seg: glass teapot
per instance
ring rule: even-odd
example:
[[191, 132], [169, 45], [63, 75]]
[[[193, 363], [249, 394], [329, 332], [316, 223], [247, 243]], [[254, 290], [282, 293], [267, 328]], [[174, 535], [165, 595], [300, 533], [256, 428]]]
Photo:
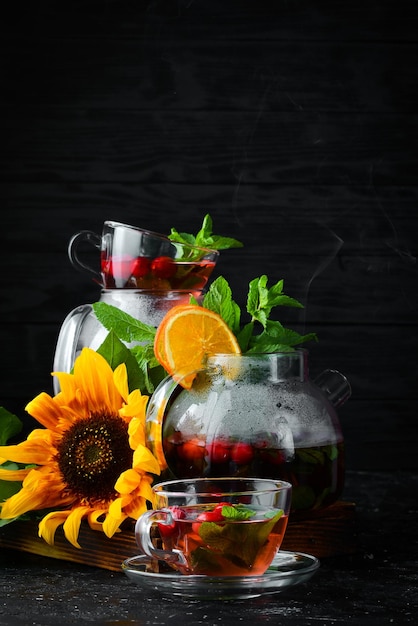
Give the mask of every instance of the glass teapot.
[[[191, 293], [198, 301], [218, 260], [219, 252], [181, 243], [174, 243], [163, 235], [114, 221], [104, 221], [102, 236], [86, 229], [72, 236], [68, 248], [69, 259], [75, 268], [90, 275], [102, 288], [99, 300], [116, 307], [145, 323], [157, 327], [167, 311], [177, 304], [189, 303]], [[96, 350], [106, 337], [107, 331], [96, 318], [91, 304], [84, 304], [76, 308], [66, 316], [59, 333], [54, 358], [54, 371], [70, 372], [78, 355], [86, 345]], [[88, 244], [100, 252], [100, 271], [93, 268], [82, 260], [80, 255], [83, 244]], [[55, 376], [54, 383], [55, 392], [59, 392], [59, 382]]]
[[217, 355], [208, 359], [206, 370], [198, 372], [190, 390], [186, 390], [169, 377], [162, 382], [151, 397], [147, 413], [147, 432], [149, 443], [166, 474], [179, 478], [202, 476], [244, 476], [286, 480], [293, 485], [292, 510], [308, 510], [327, 506], [336, 501], [342, 491], [344, 482], [344, 441], [336, 409], [351, 396], [351, 389], [347, 379], [336, 370], [326, 370], [313, 382], [309, 379], [307, 351], [300, 349], [293, 352], [247, 355]]

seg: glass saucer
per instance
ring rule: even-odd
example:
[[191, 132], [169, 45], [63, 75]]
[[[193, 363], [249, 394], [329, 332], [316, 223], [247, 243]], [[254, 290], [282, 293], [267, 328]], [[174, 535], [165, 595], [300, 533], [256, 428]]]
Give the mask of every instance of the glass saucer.
[[164, 595], [179, 596], [187, 598], [216, 599], [244, 599], [279, 593], [290, 587], [303, 583], [310, 579], [319, 567], [319, 560], [311, 555], [297, 552], [279, 551], [268, 569], [263, 575], [243, 577], [212, 577], [200, 575], [183, 575], [173, 570], [157, 572], [151, 568], [151, 559], [146, 556], [137, 556], [126, 559], [122, 564], [123, 571], [134, 582]]

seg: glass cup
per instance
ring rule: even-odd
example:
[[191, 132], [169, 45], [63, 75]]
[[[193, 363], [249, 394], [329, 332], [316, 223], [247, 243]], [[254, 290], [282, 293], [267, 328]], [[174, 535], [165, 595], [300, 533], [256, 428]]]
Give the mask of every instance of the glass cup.
[[[204, 288], [218, 259], [220, 252], [187, 244], [173, 242], [164, 235], [114, 221], [104, 221], [102, 236], [88, 230], [80, 231], [71, 238], [68, 248], [69, 259], [77, 270], [87, 273], [105, 289], [140, 289], [156, 291], [199, 291]], [[100, 250], [100, 271], [82, 260], [80, 255], [83, 243]]]
[[162, 482], [153, 486], [154, 509], [148, 511], [138, 518], [135, 528], [136, 541], [143, 554], [166, 562], [183, 574], [218, 576], [254, 576], [263, 574], [269, 567], [281, 545], [287, 525], [291, 498], [291, 484], [285, 481], [251, 478], [200, 478]]

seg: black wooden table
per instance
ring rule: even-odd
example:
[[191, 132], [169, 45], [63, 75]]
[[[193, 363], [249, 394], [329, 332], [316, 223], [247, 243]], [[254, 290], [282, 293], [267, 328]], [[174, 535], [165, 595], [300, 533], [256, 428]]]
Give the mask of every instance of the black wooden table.
[[136, 625], [177, 625], [260, 624], [369, 624], [373, 625], [418, 623], [418, 474], [398, 472], [392, 473], [348, 472], [344, 498], [356, 502], [359, 549], [356, 554], [323, 559], [320, 568], [310, 581], [279, 594], [246, 600], [218, 601], [184, 600], [172, 597], [162, 597], [156, 592], [146, 591], [132, 582], [123, 574], [3, 549], [0, 558], [0, 625], [29, 624], [34, 626], [65, 625], [76, 623]]

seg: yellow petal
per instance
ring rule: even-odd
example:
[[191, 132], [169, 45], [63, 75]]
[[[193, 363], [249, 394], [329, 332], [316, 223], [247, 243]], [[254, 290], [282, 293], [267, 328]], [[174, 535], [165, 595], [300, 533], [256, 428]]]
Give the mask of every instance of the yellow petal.
[[87, 517], [88, 522], [89, 526], [92, 530], [99, 531], [103, 530], [102, 529], [102, 521], [98, 521], [98, 518], [106, 514], [108, 510], [104, 509], [97, 509], [90, 512]]
[[61, 412], [59, 406], [55, 403], [53, 398], [46, 393], [42, 392], [26, 405], [26, 411], [46, 428], [54, 430], [61, 416]]
[[91, 509], [87, 506], [79, 506], [72, 509], [70, 513], [63, 526], [65, 536], [69, 542], [77, 548], [82, 548], [78, 542], [78, 537], [82, 518], [86, 516]]
[[130, 503], [126, 505], [124, 510], [127, 515], [133, 519], [137, 520], [147, 509], [146, 499], [142, 496], [138, 496], [134, 498], [133, 497]]
[[57, 377], [58, 379], [61, 392], [55, 396], [55, 401], [60, 404], [66, 405], [71, 403], [76, 394], [77, 387], [76, 382], [74, 375], [64, 372], [53, 372], [52, 375]]
[[9, 481], [23, 481], [28, 474], [31, 470], [30, 469], [10, 470], [0, 467], [0, 480]]
[[136, 417], [141, 419], [145, 423], [146, 408], [149, 396], [141, 394], [140, 390], [136, 389], [137, 390], [132, 391], [127, 398], [127, 403], [119, 410], [119, 414], [123, 417]]
[[71, 511], [56, 511], [48, 514], [43, 518], [39, 524], [38, 529], [38, 533], [39, 537], [43, 538], [49, 545], [54, 545], [54, 541], [56, 529], [62, 524], [63, 524], [69, 515]]
[[49, 463], [52, 459], [56, 451], [51, 446], [48, 438], [36, 437], [34, 436], [19, 444], [7, 446], [0, 446], [0, 454], [5, 457], [10, 461], [27, 464], [43, 465]]
[[102, 526], [103, 530], [107, 537], [111, 538], [118, 530], [121, 524], [127, 517], [127, 514], [121, 513], [120, 517], [114, 517], [109, 513], [104, 521]]
[[146, 437], [145, 420], [134, 418], [130, 421], [128, 428], [129, 442], [131, 449], [135, 450], [139, 445], [145, 446], [146, 442]]
[[149, 449], [144, 446], [140, 445], [135, 449], [133, 457], [133, 463], [132, 465], [134, 469], [139, 470], [143, 472], [149, 472], [153, 474], [160, 475], [160, 466], [157, 460]]
[[129, 469], [121, 473], [115, 484], [115, 488], [121, 495], [129, 494], [137, 488], [141, 481], [141, 476], [133, 469]]
[[116, 414], [122, 405], [122, 398], [115, 385], [113, 379], [113, 371], [108, 363], [100, 354], [89, 348], [83, 348], [82, 352], [75, 362], [74, 367], [74, 371], [75, 381], [78, 388], [82, 389], [87, 399], [91, 413], [99, 414], [105, 412], [112, 414]]
[[121, 363], [114, 371], [113, 376], [114, 383], [118, 391], [125, 402], [127, 402], [129, 394], [128, 380], [127, 375], [127, 369], [125, 363]]

